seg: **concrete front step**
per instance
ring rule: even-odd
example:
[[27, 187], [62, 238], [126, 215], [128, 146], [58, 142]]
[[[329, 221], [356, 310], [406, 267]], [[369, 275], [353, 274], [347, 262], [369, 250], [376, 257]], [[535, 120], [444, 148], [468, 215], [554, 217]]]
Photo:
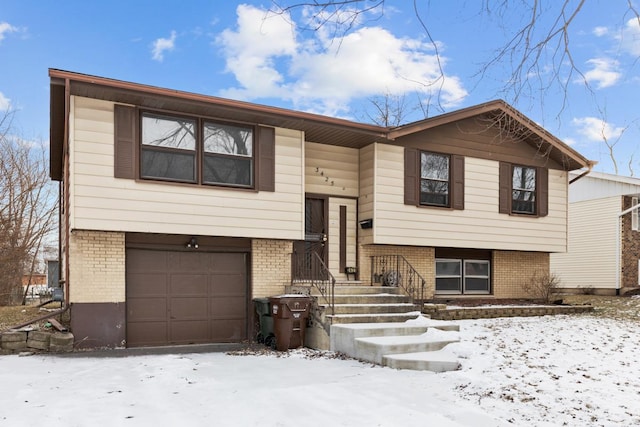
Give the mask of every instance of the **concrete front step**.
[[326, 318], [330, 321], [332, 325], [337, 324], [369, 323], [384, 322], [402, 322], [413, 319], [420, 313], [416, 311], [417, 312], [393, 313], [377, 313], [373, 314], [369, 313], [365, 314], [344, 314], [326, 315]]
[[427, 319], [414, 313], [411, 320], [403, 322], [371, 323], [332, 324], [330, 336], [330, 350], [342, 353], [360, 360], [365, 360], [395, 368], [402, 369], [430, 370], [437, 372], [457, 369], [459, 365], [456, 357], [443, 350], [448, 344], [459, 341], [457, 333], [459, 326], [455, 324]]
[[[399, 295], [402, 294], [401, 290], [396, 287], [387, 287], [363, 285], [340, 285], [336, 284], [334, 288], [335, 295], [358, 295], [381, 294]], [[309, 290], [312, 295], [318, 295], [319, 291], [314, 287], [310, 287]]]
[[378, 364], [383, 364], [383, 357], [388, 355], [424, 352], [434, 352], [442, 349], [447, 345], [458, 341], [457, 332], [445, 332], [448, 334], [455, 334], [456, 336], [449, 339], [443, 339], [436, 337], [430, 337], [428, 331], [424, 334], [419, 335], [397, 336], [369, 337], [357, 338], [355, 341], [356, 351], [358, 355], [358, 359], [372, 362]]
[[347, 314], [355, 315], [360, 314], [379, 314], [383, 313], [390, 314], [404, 314], [413, 310], [415, 310], [415, 305], [408, 303], [393, 303], [389, 304], [334, 304], [334, 315]]
[[338, 294], [334, 296], [335, 304], [388, 304], [393, 303], [398, 304], [411, 302], [408, 296], [397, 294], [386, 294]]
[[387, 355], [383, 356], [382, 364], [391, 368], [398, 369], [423, 370], [438, 372], [442, 372], [453, 371], [459, 369], [460, 363], [455, 355], [445, 349], [444, 350], [399, 354]]

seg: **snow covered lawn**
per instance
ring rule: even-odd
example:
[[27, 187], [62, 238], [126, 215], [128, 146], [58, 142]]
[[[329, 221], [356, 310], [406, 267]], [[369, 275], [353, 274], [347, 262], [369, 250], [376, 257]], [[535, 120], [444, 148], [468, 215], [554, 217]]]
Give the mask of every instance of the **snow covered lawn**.
[[21, 357], [16, 355], [0, 357], [0, 426], [149, 426], [436, 426], [623, 426], [640, 425], [640, 322], [615, 320], [588, 315], [493, 319], [461, 321], [461, 342], [449, 345], [461, 359], [462, 370], [439, 374], [383, 368], [302, 349], [284, 354], [229, 355], [220, 353], [135, 356], [119, 358], [35, 356]]

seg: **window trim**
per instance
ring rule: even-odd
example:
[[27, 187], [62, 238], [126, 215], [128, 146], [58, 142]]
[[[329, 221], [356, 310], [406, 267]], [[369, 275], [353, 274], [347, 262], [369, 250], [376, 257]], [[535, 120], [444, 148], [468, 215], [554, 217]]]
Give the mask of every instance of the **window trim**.
[[[465, 164], [465, 156], [459, 155], [425, 150], [409, 147], [405, 147], [404, 152], [404, 204], [424, 208], [446, 209], [455, 210], [464, 210]], [[421, 152], [424, 152], [449, 156], [449, 206], [428, 205], [420, 203], [421, 177]]]
[[[137, 148], [138, 150], [138, 164], [139, 172], [137, 176], [141, 180], [147, 181], [176, 182], [201, 186], [227, 187], [252, 190], [256, 188], [256, 136], [257, 130], [255, 125], [243, 125], [214, 119], [207, 117], [160, 112], [153, 110], [141, 109], [138, 115], [139, 131]], [[142, 151], [144, 146], [142, 142], [143, 124], [143, 119], [146, 114], [157, 116], [163, 116], [180, 120], [189, 120], [195, 122], [195, 181], [180, 180], [157, 177], [147, 177], [143, 176], [142, 165]], [[247, 186], [230, 183], [215, 183], [205, 182], [204, 177], [204, 164], [206, 156], [204, 144], [204, 127], [206, 123], [221, 124], [228, 126], [234, 126], [247, 128], [251, 128], [252, 136], [252, 156], [238, 156], [228, 155], [234, 158], [239, 157], [251, 159], [251, 185]], [[166, 149], [169, 151], [175, 151], [171, 149]]]
[[[462, 257], [458, 258], [435, 258], [436, 267], [435, 270], [435, 285], [434, 287], [436, 295], [492, 295], [492, 272], [491, 267], [492, 261], [487, 259], [482, 259], [466, 258]], [[437, 274], [437, 264], [439, 261], [446, 262], [458, 262], [460, 266], [460, 275], [458, 276], [449, 275], [439, 276]], [[466, 266], [468, 262], [485, 263], [488, 267], [488, 272], [487, 276], [469, 275], [466, 274]], [[468, 291], [466, 288], [466, 281], [467, 277], [472, 278], [478, 278], [487, 279], [487, 291], [478, 291], [474, 290]], [[445, 290], [438, 290], [437, 283], [438, 278], [459, 278], [459, 287], [457, 291]]]
[[[201, 115], [184, 114], [172, 111], [145, 108], [115, 103], [114, 108], [114, 178], [135, 180], [141, 182], [155, 182], [171, 185], [198, 186], [243, 191], [258, 192], [262, 191], [275, 192], [275, 128], [251, 123], [215, 118], [205, 114]], [[180, 180], [164, 180], [160, 178], [151, 177], [145, 178], [141, 177], [141, 123], [142, 111], [155, 115], [192, 119], [235, 126], [248, 127], [252, 129], [253, 145], [251, 160], [252, 170], [251, 175], [252, 183], [251, 187], [228, 184], [202, 183], [203, 155], [203, 149], [196, 150], [197, 162], [196, 166], [197, 176], [196, 182], [187, 182]], [[200, 143], [202, 136], [199, 136], [198, 143]]]
[[[511, 165], [511, 213], [516, 214], [526, 215], [537, 216], [538, 208], [537, 204], [538, 188], [537, 168], [533, 167], [516, 164]], [[533, 191], [525, 188], [516, 188], [513, 184], [515, 174], [517, 169], [521, 169], [523, 174], [526, 174], [526, 171], [533, 171], [534, 175], [534, 187]], [[533, 202], [527, 202], [533, 207], [533, 212], [526, 211], [522, 210], [515, 210], [514, 203], [517, 200], [513, 198], [516, 191], [529, 193], [533, 193]]]
[[[636, 208], [631, 211], [631, 227], [632, 231], [639, 231], [640, 229], [639, 222], [639, 210], [640, 208]], [[631, 206], [629, 207], [632, 207], [638, 204], [638, 201], [640, 199], [636, 196], [632, 196], [631, 201]]]
[[[452, 202], [451, 194], [452, 184], [451, 164], [452, 162], [451, 155], [420, 150], [419, 152], [420, 172], [418, 188], [419, 194], [419, 202], [420, 206], [451, 208]], [[422, 178], [422, 163], [423, 155], [430, 156], [436, 156], [447, 160], [447, 178], [446, 180], [434, 178]], [[422, 183], [425, 181], [442, 183], [446, 182], [447, 186], [446, 198], [447, 202], [446, 204], [433, 203], [423, 202], [422, 199], [423, 194], [422, 187]]]
[[[548, 216], [548, 210], [549, 198], [548, 191], [549, 170], [544, 167], [539, 167], [523, 164], [514, 164], [506, 162], [499, 162], [499, 213], [515, 216], [521, 216], [533, 218]], [[519, 167], [534, 168], [536, 171], [535, 213], [513, 212], [512, 208], [513, 186], [513, 174], [514, 166]]]

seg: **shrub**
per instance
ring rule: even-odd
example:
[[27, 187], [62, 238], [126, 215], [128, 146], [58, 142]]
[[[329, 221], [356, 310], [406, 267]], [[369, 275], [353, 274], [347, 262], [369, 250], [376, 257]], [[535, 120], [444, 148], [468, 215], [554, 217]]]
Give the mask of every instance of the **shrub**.
[[531, 277], [528, 282], [525, 283], [524, 288], [525, 292], [532, 297], [548, 303], [552, 301], [553, 296], [560, 284], [560, 278], [554, 273], [542, 270], [537, 270]]

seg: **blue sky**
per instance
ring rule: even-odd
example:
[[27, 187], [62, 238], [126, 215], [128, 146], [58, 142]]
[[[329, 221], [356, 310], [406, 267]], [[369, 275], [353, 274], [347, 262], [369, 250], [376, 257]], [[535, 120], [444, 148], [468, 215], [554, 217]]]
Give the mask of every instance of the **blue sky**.
[[[0, 109], [15, 109], [14, 130], [27, 139], [48, 140], [48, 67], [169, 88], [301, 110], [367, 122], [372, 98], [387, 93], [403, 95], [409, 108], [430, 99], [429, 116], [501, 97], [589, 158], [599, 162], [596, 171], [615, 172], [605, 140], [612, 146], [620, 174], [640, 176], [640, 61], [640, 26], [625, 1], [587, 0], [570, 28], [571, 58], [583, 75], [568, 75], [568, 57], [560, 58], [551, 50], [544, 50], [540, 68], [526, 72], [531, 83], [548, 82], [551, 64], [556, 60], [568, 90], [553, 85], [544, 93], [535, 87], [517, 97], [503, 89], [511, 77], [511, 62], [498, 63], [479, 78], [482, 63], [514, 35], [514, 27], [529, 18], [518, 10], [491, 9], [490, 15], [482, 11], [482, 2], [455, 0], [444, 2], [418, 1], [420, 15], [435, 43], [431, 43], [409, 0], [387, 0], [384, 8], [366, 12], [347, 32], [332, 33], [332, 26], [324, 26], [318, 31], [304, 31], [309, 25], [308, 13], [300, 9], [281, 15], [267, 14], [266, 9], [274, 7], [270, 0], [239, 2], [213, 0], [181, 2], [140, 0], [99, 2], [75, 1], [0, 0]], [[552, 21], [540, 17], [541, 29], [548, 28]], [[416, 111], [405, 120], [419, 120], [423, 113]], [[548, 0], [550, 10], [564, 2]], [[445, 78], [437, 81], [441, 67]], [[438, 65], [434, 44], [441, 60]]]

